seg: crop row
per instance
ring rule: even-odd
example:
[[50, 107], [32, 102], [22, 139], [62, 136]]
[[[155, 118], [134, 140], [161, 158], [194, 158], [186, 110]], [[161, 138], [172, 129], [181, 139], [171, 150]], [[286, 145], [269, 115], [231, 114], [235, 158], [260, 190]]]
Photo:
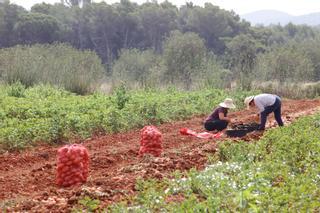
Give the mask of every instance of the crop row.
[[40, 142], [46, 142], [50, 143], [71, 141], [73, 139], [83, 139], [89, 137], [95, 133], [110, 133], [128, 130], [134, 128], [140, 128], [148, 124], [158, 124], [187, 118], [193, 115], [207, 113], [221, 101], [228, 96], [237, 99], [240, 107], [243, 99], [248, 93], [242, 92], [235, 92], [227, 94], [224, 90], [207, 90], [188, 92], [184, 92], [172, 89], [162, 91], [156, 90], [128, 91], [123, 87], [118, 88], [112, 95], [106, 95], [99, 93], [86, 96], [79, 96], [60, 89], [42, 85], [27, 89], [19, 83], [14, 85], [1, 87], [0, 108], [0, 149], [5, 150], [10, 150], [19, 149]]

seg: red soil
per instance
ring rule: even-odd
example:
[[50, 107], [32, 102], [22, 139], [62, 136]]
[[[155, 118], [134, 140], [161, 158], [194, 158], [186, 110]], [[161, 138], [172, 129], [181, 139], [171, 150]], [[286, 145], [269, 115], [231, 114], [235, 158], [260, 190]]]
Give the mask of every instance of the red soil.
[[[88, 182], [81, 186], [65, 188], [60, 188], [55, 185], [56, 163], [56, 157], [58, 146], [40, 146], [17, 153], [7, 153], [0, 155], [0, 210], [17, 211], [46, 212], [69, 212], [79, 199], [85, 195], [101, 200], [104, 206], [109, 205], [135, 193], [135, 183], [137, 178], [158, 178], [169, 177], [172, 172], [176, 170], [184, 171], [193, 168], [200, 169], [204, 168], [207, 162], [207, 154], [216, 152], [217, 140], [204, 140], [189, 136], [180, 135], [179, 130], [184, 127], [200, 132], [204, 131], [202, 123], [205, 116], [198, 116], [187, 120], [164, 124], [156, 127], [163, 133], [163, 151], [162, 156], [157, 158], [150, 156], [138, 157], [140, 134], [139, 129], [119, 134], [108, 135], [89, 139], [84, 142], [89, 151], [91, 160]], [[320, 111], [320, 100], [286, 100], [283, 104], [282, 116], [286, 125], [299, 117], [315, 113]], [[234, 122], [254, 122], [254, 114], [246, 110], [230, 113]], [[259, 138], [263, 134], [254, 132], [245, 137], [245, 141]], [[268, 128], [276, 126], [273, 116], [269, 115]]]

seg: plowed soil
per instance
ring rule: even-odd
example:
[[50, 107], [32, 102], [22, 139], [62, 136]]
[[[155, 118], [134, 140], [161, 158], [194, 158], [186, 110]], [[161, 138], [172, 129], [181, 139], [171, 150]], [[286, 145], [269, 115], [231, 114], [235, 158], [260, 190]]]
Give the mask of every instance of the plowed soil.
[[[207, 154], [216, 152], [218, 140], [208, 140], [200, 139], [190, 136], [179, 135], [179, 129], [185, 127], [200, 132], [204, 131], [202, 122], [206, 115], [191, 118], [189, 120], [167, 123], [156, 127], [163, 133], [163, 144], [164, 150], [161, 157], [156, 158], [147, 155], [142, 158], [138, 156], [140, 133], [138, 129], [123, 133], [95, 137], [82, 142], [90, 152], [90, 174], [87, 182], [81, 186], [62, 188], [55, 186], [56, 158], [57, 149], [61, 146], [43, 145], [16, 153], [7, 153], [0, 155], [0, 212], [5, 210], [9, 212], [16, 211], [39, 212], [69, 212], [79, 199], [85, 195], [101, 200], [104, 207], [135, 194], [135, 183], [138, 178], [158, 178], [169, 177], [172, 172], [176, 170], [184, 171], [192, 168], [203, 169], [207, 162]], [[282, 116], [286, 126], [298, 117], [320, 112], [320, 100], [285, 100], [283, 103]], [[253, 122], [255, 113], [244, 110], [229, 113], [235, 123], [245, 122], [243, 123]], [[249, 142], [259, 138], [263, 132], [252, 132], [243, 139]], [[266, 128], [272, 128], [277, 126], [272, 115], [270, 114]], [[220, 142], [227, 139], [219, 139]]]

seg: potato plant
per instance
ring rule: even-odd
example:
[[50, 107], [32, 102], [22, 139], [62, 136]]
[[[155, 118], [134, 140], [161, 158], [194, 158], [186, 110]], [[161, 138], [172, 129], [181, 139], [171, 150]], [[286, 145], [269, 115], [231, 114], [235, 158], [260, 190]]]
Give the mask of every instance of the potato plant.
[[[0, 86], [0, 150], [16, 150], [42, 142], [52, 143], [69, 142], [75, 139], [84, 139], [89, 137], [95, 133], [111, 133], [123, 131], [134, 128], [140, 128], [146, 125], [154, 125], [177, 120], [185, 119], [196, 114], [201, 114], [210, 112], [217, 104], [227, 97], [227, 92], [220, 90], [206, 90], [190, 92], [185, 92], [172, 89], [162, 91], [154, 90], [128, 91], [121, 87], [110, 95], [105, 95], [100, 93], [84, 96], [80, 96], [61, 89], [43, 85], [39, 85], [31, 88], [26, 88], [19, 84], [14, 84], [10, 86]], [[239, 92], [235, 97], [242, 97], [248, 93], [243, 92]]]

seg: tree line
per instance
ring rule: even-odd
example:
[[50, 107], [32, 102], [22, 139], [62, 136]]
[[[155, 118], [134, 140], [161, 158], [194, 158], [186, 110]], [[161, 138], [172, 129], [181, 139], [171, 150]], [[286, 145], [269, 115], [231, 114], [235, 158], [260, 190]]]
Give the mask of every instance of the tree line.
[[175, 83], [177, 75], [185, 85], [191, 85], [196, 76], [206, 80], [209, 85], [217, 76], [223, 81], [227, 78], [233, 79], [237, 78], [244, 85], [253, 78], [262, 78], [266, 80], [272, 80], [275, 76], [280, 82], [289, 79], [301, 79], [305, 81], [320, 80], [319, 29], [303, 25], [297, 25], [289, 24], [285, 26], [275, 25], [266, 27], [260, 26], [254, 27], [233, 12], [224, 10], [210, 3], [206, 3], [203, 7], [197, 6], [189, 2], [179, 8], [168, 1], [161, 3], [153, 1], [139, 5], [128, 0], [122, 0], [118, 3], [108, 4], [104, 2], [94, 3], [89, 0], [64, 0], [53, 5], [44, 3], [33, 5], [30, 11], [9, 2], [0, 3], [0, 48], [12, 47], [18, 44], [23, 45], [65, 43], [79, 50], [93, 50], [101, 59], [103, 64], [110, 75], [137, 81], [141, 84], [146, 85], [153, 79], [160, 75], [166, 76], [168, 82]]
[[162, 43], [172, 30], [178, 30], [185, 32], [194, 32], [198, 34], [205, 40], [207, 48], [219, 54], [223, 52], [225, 48], [225, 42], [222, 38], [233, 37], [238, 34], [248, 31], [249, 27], [248, 23], [240, 20], [239, 16], [232, 12], [223, 10], [218, 7], [208, 3], [204, 8], [188, 3], [179, 9], [168, 1], [159, 4], [155, 1], [139, 5], [128, 0], [122, 0], [118, 3], [110, 5], [104, 2], [100, 3], [91, 3], [91, 1], [80, 1], [72, 0], [70, 1], [64, 1], [53, 5], [44, 3], [34, 5], [29, 12], [19, 6], [8, 3], [0, 3], [0, 47], [9, 47], [18, 44], [51, 43], [56, 42], [66, 42], [79, 49], [88, 49], [95, 50], [105, 63], [108, 63], [117, 57], [120, 50], [129, 48], [148, 49], [152, 49], [159, 54], [162, 50]]

